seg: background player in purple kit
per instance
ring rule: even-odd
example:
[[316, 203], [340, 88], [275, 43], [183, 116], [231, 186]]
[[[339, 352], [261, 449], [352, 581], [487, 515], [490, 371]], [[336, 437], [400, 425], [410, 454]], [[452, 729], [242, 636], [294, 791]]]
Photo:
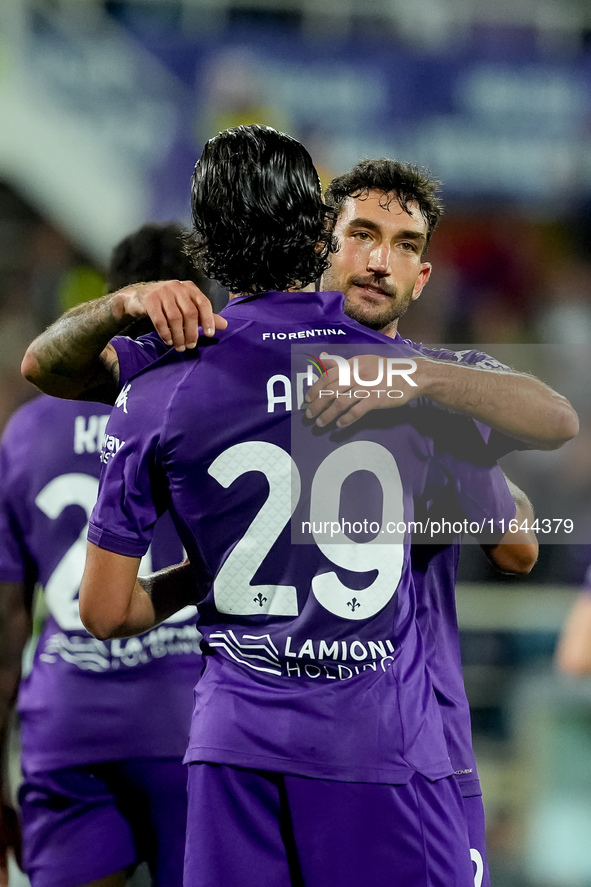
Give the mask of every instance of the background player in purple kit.
[[[434, 352], [435, 357], [476, 364], [476, 370], [451, 366], [446, 377], [448, 391], [440, 394], [457, 398], [451, 405], [477, 414], [506, 432], [528, 440], [533, 446], [558, 446], [572, 431], [573, 411], [561, 397], [534, 378], [506, 372], [492, 379], [491, 367], [500, 367], [490, 357], [477, 353]], [[448, 623], [443, 623], [444, 648], [451, 653], [442, 666], [441, 655], [433, 656], [433, 672], [440, 676], [436, 684], [441, 697], [452, 758], [466, 796], [478, 796], [480, 791], [471, 746], [469, 714], [462, 681], [453, 593], [457, 564], [457, 550], [450, 546], [434, 548], [431, 569], [426, 548], [417, 548], [417, 576], [426, 589], [432, 589], [436, 606], [424, 610], [430, 617], [430, 637], [439, 638], [434, 616], [446, 617]], [[382, 299], [390, 313], [376, 323], [369, 310], [367, 321], [386, 332], [396, 333], [396, 322], [402, 311], [391, 291], [401, 286], [399, 266], [393, 266], [384, 244], [375, 246], [375, 229], [350, 232], [349, 243], [332, 260], [333, 266], [323, 279], [323, 288], [335, 273], [340, 274], [333, 286], [348, 293], [351, 274], [376, 290], [382, 289]], [[360, 164], [349, 176], [338, 178], [328, 192], [339, 213], [336, 232], [340, 234], [342, 210], [350, 194], [373, 190], [381, 196], [415, 196], [430, 218], [429, 237], [441, 207], [433, 201], [434, 183], [411, 167], [391, 161]], [[86, 345], [87, 357], [94, 347], [94, 363], [105, 341], [117, 328], [118, 318], [111, 316], [108, 299], [101, 305], [85, 306], [84, 315], [71, 313], [48, 334], [67, 369], [69, 341], [72, 335]], [[117, 338], [103, 355], [110, 371], [119, 372], [124, 380], [159, 348], [157, 339], [145, 344], [143, 352], [132, 342]], [[182, 327], [182, 308], [195, 297], [173, 283], [166, 290], [147, 285], [143, 290], [149, 300], [160, 294], [165, 315], [177, 314], [174, 323], [162, 330], [164, 336], [177, 336]], [[535, 545], [496, 547], [493, 558], [502, 569], [520, 572], [530, 570], [535, 558]], [[416, 243], [395, 234], [401, 261], [407, 263]], [[38, 360], [45, 372], [48, 365], [41, 338], [33, 350], [29, 364]], [[61, 389], [69, 384], [80, 386], [80, 378], [95, 380], [96, 367], [86, 375], [55, 380]], [[201, 307], [196, 297], [194, 306], [204, 315], [204, 327], [214, 329], [209, 306]], [[416, 271], [410, 293], [417, 296], [430, 266], [417, 265], [423, 276], [415, 291]], [[472, 847], [484, 857], [484, 842], [482, 833], [474, 834]], [[518, 505], [521, 518], [532, 514], [526, 499], [520, 495]], [[525, 399], [534, 405], [533, 413], [514, 408]], [[367, 295], [366, 308], [378, 302], [379, 292]], [[115, 316], [120, 309], [114, 305], [123, 295], [109, 296]], [[186, 324], [187, 342], [191, 344], [192, 317]], [[161, 308], [153, 315], [157, 323], [166, 321]], [[377, 222], [382, 225], [384, 212], [378, 202]], [[81, 390], [69, 387], [64, 392], [77, 397]], [[492, 436], [498, 453], [502, 435]], [[97, 377], [106, 376], [102, 363]], [[371, 204], [361, 200], [366, 214]], [[128, 295], [138, 302], [139, 291]], [[480, 809], [475, 816], [479, 823], [482, 818]], [[436, 653], [442, 644], [432, 643]], [[224, 321], [214, 319], [220, 328]], [[377, 304], [377, 314], [384, 313]]]
[[[0, 447], [0, 648], [4, 667], [0, 689], [0, 731], [4, 732], [19, 675], [22, 650], [30, 632], [34, 584], [43, 586], [48, 612], [29, 671], [21, 683], [18, 696], [24, 781], [20, 791], [24, 848], [24, 866], [34, 887], [77, 887], [89, 883], [114, 887], [124, 883], [129, 866], [146, 859], [158, 886], [178, 887], [182, 878], [186, 808], [186, 770], [182, 764], [192, 707], [192, 690], [200, 672], [201, 659], [194, 607], [187, 608], [149, 634], [120, 641], [98, 642], [81, 626], [77, 596], [85, 558], [87, 521], [96, 499], [103, 436], [110, 408], [42, 396], [22, 407], [10, 420]], [[185, 278], [192, 273], [180, 237], [180, 225], [146, 226], [124, 240], [114, 252], [110, 278], [113, 285], [176, 272]], [[159, 568], [183, 560], [182, 546], [168, 518], [158, 526], [147, 565]]]
[[[240, 127], [209, 142], [194, 176], [193, 209], [203, 250], [220, 281], [255, 294], [233, 301], [225, 313], [231, 321], [218, 346], [180, 355], [171, 352], [126, 385], [125, 411], [115, 409], [108, 430], [120, 446], [104, 468], [98, 505], [93, 515], [81, 605], [84, 619], [99, 636], [152, 624], [151, 604], [134, 583], [138, 561], [158, 512], [170, 507], [190, 557], [204, 555], [198, 581], [211, 589], [200, 611], [208, 662], [198, 687], [189, 750], [191, 795], [185, 885], [256, 883], [354, 884], [365, 878], [376, 884], [473, 884], [460, 794], [451, 773], [440, 717], [426, 674], [407, 550], [391, 545], [330, 545], [320, 539], [303, 551], [285, 535], [293, 493], [296, 518], [306, 513], [294, 478], [302, 477], [302, 500], [312, 480], [311, 513], [321, 506], [335, 453], [347, 476], [366, 469], [377, 478], [389, 513], [411, 518], [413, 500], [453, 487], [473, 489], [463, 504], [470, 509], [491, 472], [459, 462], [450, 452], [433, 450], [434, 426], [451, 421], [448, 413], [427, 406], [427, 439], [414, 426], [423, 419], [423, 405], [416, 400], [384, 429], [369, 421], [361, 434], [332, 434], [318, 435], [295, 420], [311, 464], [295, 463], [290, 454], [289, 397], [277, 411], [272, 387], [290, 355], [268, 330], [312, 331], [321, 342], [334, 343], [341, 336], [377, 347], [389, 341], [340, 315], [340, 295], [259, 293], [265, 286], [305, 283], [311, 268], [302, 264], [306, 250], [321, 261], [316, 245], [325, 231], [319, 191], [310, 159], [298, 144], [265, 129]], [[496, 469], [492, 513], [514, 516], [515, 508], [501, 473]], [[246, 229], [260, 252], [242, 256], [237, 247]], [[201, 827], [204, 797], [218, 799], [209, 810], [208, 830]], [[403, 486], [397, 486], [398, 468], [382, 442], [389, 442], [398, 456]], [[99, 593], [98, 575], [109, 575], [109, 598]], [[467, 421], [453, 416], [452, 425], [461, 433]], [[216, 194], [215, 225], [211, 220], [211, 194]], [[413, 206], [413, 221], [421, 225], [420, 213]], [[415, 354], [405, 343], [398, 353]], [[200, 433], [207, 415], [207, 436]]]
[[591, 565], [586, 572], [582, 589], [573, 604], [562, 629], [557, 645], [555, 656], [557, 666], [565, 673], [578, 676], [587, 676], [591, 674]]

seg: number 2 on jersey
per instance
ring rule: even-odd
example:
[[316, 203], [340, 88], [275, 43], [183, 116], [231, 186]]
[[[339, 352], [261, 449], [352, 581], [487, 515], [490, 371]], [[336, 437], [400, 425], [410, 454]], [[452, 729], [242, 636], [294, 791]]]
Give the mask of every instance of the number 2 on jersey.
[[[44, 589], [47, 608], [62, 630], [85, 631], [79, 616], [78, 593], [86, 557], [88, 521], [97, 498], [99, 483], [98, 478], [82, 473], [69, 473], [57, 477], [48, 483], [36, 497], [35, 504], [49, 519], [56, 520], [64, 509], [73, 505], [80, 506], [84, 510], [85, 520], [79, 536], [66, 552], [52, 573]], [[188, 606], [165, 621], [171, 623], [190, 618], [196, 613], [196, 607]], [[149, 573], [152, 568], [150, 549], [141, 561], [140, 576]]]

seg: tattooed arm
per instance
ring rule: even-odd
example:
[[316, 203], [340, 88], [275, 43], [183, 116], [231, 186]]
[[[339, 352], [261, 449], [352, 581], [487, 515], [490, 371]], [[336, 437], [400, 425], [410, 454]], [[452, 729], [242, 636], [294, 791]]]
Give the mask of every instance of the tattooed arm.
[[47, 394], [64, 398], [114, 403], [119, 389], [119, 361], [115, 348], [108, 344], [111, 338], [121, 333], [137, 319], [148, 317], [165, 343], [180, 351], [195, 347], [201, 325], [206, 336], [214, 336], [216, 328], [223, 329], [228, 324], [221, 316], [214, 315], [209, 300], [192, 282], [175, 280], [136, 284], [71, 309], [31, 343], [22, 362], [21, 371], [26, 378]]
[[21, 371], [25, 377], [47, 394], [70, 399], [79, 399], [113, 404], [118, 393], [119, 381], [119, 364], [116, 350], [109, 344], [109, 340], [129, 326], [131, 319], [127, 316], [118, 316], [114, 313], [112, 296], [106, 296], [71, 309], [31, 343], [22, 362]]

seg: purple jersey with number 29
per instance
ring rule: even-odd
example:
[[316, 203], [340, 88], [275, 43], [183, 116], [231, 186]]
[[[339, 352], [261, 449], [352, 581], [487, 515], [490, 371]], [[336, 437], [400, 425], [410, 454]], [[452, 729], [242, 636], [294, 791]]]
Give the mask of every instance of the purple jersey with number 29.
[[[411, 565], [419, 602], [419, 620], [425, 644], [427, 662], [440, 708], [451, 761], [463, 794], [469, 797], [481, 793], [472, 746], [470, 712], [463, 681], [455, 600], [455, 590], [459, 553], [459, 539], [451, 544], [429, 546], [425, 544], [413, 546], [411, 554]], [[128, 382], [131, 376], [158, 359], [169, 350], [157, 334], [153, 333], [136, 340], [120, 336], [111, 341], [117, 350], [122, 384]], [[446, 349], [432, 349], [397, 336], [392, 340], [395, 345], [403, 341], [426, 357], [493, 369], [508, 369], [487, 354], [475, 350], [453, 351]], [[491, 460], [515, 447], [522, 448], [521, 443], [494, 434]], [[483, 426], [481, 430], [485, 446], [489, 441], [490, 429]], [[493, 476], [493, 484], [499, 479]]]
[[[297, 526], [317, 513], [339, 519], [339, 495], [355, 475], [364, 477], [361, 511], [407, 522], [413, 519], [414, 503], [454, 489], [467, 520], [513, 517], [514, 506], [499, 469], [487, 469], [461, 461], [439, 445], [435, 431], [440, 421], [456, 422], [460, 437], [466, 422], [416, 401], [404, 409], [386, 411], [390, 422], [362, 421], [348, 429], [319, 432], [296, 413], [293, 458], [291, 411], [297, 409], [297, 383], [291, 388], [290, 344], [305, 335], [307, 346], [319, 352], [341, 344], [361, 345], [366, 353], [393, 341], [360, 326], [341, 314], [341, 294], [272, 294], [234, 299], [224, 312], [230, 324], [216, 345], [181, 355], [169, 353], [125, 385], [106, 432], [108, 442], [98, 502], [90, 522], [89, 539], [103, 548], [135, 558], [146, 550], [157, 515], [170, 509], [190, 559], [199, 565], [198, 582], [209, 591], [200, 609], [199, 625], [205, 637], [206, 669], [198, 685], [187, 760], [216, 762], [338, 780], [404, 783], [417, 771], [433, 780], [452, 773], [440, 714], [426, 668], [408, 547], [377, 539], [375, 544], [332, 544], [323, 538], [305, 546], [291, 543], [290, 516]], [[416, 355], [408, 345], [399, 343], [399, 357]]]

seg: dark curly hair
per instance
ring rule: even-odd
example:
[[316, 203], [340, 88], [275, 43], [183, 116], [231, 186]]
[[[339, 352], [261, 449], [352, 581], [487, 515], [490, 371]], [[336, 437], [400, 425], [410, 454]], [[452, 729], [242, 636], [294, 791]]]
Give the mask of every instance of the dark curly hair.
[[[186, 229], [178, 222], [161, 223], [147, 223], [124, 238], [114, 247], [106, 274], [106, 280], [109, 293], [135, 283], [172, 279], [193, 281], [214, 304], [214, 310], [219, 310], [227, 303], [227, 293], [214, 281], [209, 279], [195, 266], [185, 250]], [[134, 338], [152, 331], [154, 327], [148, 317], [133, 322], [124, 332]]]
[[319, 277], [328, 266], [327, 256], [333, 245], [332, 231], [335, 215], [323, 202], [320, 182], [309, 153], [298, 141], [269, 127], [250, 124], [226, 130], [208, 141], [193, 173], [191, 192], [193, 230], [188, 240], [187, 249], [193, 260], [209, 276], [214, 277], [233, 292], [249, 293], [303, 286]]
[[367, 197], [370, 190], [380, 191], [384, 194], [383, 206], [387, 208], [393, 200], [397, 200], [405, 211], [409, 212], [409, 204], [415, 202], [427, 224], [426, 243], [427, 244], [443, 212], [443, 204], [437, 194], [442, 183], [432, 178], [428, 170], [419, 168], [410, 164], [386, 158], [380, 159], [365, 159], [356, 164], [350, 171], [334, 178], [325, 192], [326, 203], [339, 215], [348, 197]]
[[[221, 310], [228, 302], [228, 293], [218, 282], [207, 277], [193, 262], [185, 248], [187, 233], [186, 228], [178, 222], [173, 221], [166, 223], [147, 223], [125, 237], [114, 247], [106, 274], [106, 280], [109, 292], [137, 283], [174, 279], [194, 282], [212, 303], [215, 311]], [[153, 327], [149, 321], [137, 322], [138, 330], [150, 331]]]
[[110, 292], [135, 283], [168, 279], [191, 280], [199, 286], [206, 278], [194, 265], [184, 250], [184, 228], [179, 223], [172, 222], [164, 224], [148, 223], [127, 236], [118, 243], [113, 250], [107, 273], [107, 283]]

